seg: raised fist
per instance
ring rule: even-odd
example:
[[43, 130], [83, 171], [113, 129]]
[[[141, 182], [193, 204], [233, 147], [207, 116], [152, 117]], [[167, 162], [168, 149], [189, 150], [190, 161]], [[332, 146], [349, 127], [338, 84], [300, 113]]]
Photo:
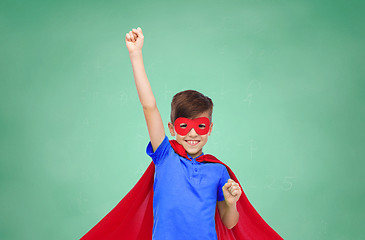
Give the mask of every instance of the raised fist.
[[129, 53], [132, 53], [136, 51], [141, 51], [143, 46], [144, 37], [142, 31], [142, 30], [139, 26], [137, 29], [133, 29], [128, 33], [126, 35], [125, 39], [127, 48], [128, 48]]
[[227, 204], [235, 204], [241, 196], [242, 192], [241, 188], [238, 183], [237, 183], [231, 179], [229, 179], [226, 184], [222, 188], [225, 199]]

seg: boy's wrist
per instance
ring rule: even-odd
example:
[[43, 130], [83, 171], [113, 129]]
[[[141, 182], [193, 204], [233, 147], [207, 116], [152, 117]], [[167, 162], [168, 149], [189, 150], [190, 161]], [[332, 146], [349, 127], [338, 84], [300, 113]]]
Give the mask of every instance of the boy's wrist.
[[226, 201], [226, 204], [229, 209], [236, 209], [236, 202], [230, 202]]
[[134, 50], [136, 51], [129, 52], [130, 57], [141, 56], [142, 54], [142, 50]]

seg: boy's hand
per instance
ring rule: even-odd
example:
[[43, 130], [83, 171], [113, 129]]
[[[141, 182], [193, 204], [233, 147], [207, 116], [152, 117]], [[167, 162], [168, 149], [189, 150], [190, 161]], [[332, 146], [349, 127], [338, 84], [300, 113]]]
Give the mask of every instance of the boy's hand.
[[142, 31], [142, 30], [139, 26], [137, 29], [133, 29], [128, 33], [126, 35], [125, 39], [127, 48], [128, 48], [129, 53], [132, 53], [136, 51], [141, 51], [143, 46], [144, 38]]
[[225, 185], [222, 188], [226, 203], [229, 205], [233, 205], [237, 202], [240, 197], [242, 193], [241, 187], [240, 187], [238, 183], [237, 183], [231, 179], [229, 179]]

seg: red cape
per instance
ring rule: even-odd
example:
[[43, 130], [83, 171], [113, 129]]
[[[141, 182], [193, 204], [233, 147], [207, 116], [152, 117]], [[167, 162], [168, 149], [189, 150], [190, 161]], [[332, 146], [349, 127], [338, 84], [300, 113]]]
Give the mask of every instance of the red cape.
[[[152, 240], [153, 216], [153, 187], [155, 166], [152, 161], [143, 175], [137, 183], [117, 205], [96, 225], [79, 240], [115, 240], [119, 239], [136, 240]], [[242, 189], [242, 194], [236, 205], [239, 213], [239, 220], [236, 226], [230, 230], [225, 227], [222, 222], [219, 215], [218, 208], [216, 208], [215, 218], [217, 234], [219, 240], [271, 240], [282, 239], [261, 217], [250, 203]], [[230, 168], [212, 155], [206, 154], [198, 158], [197, 161], [202, 162], [219, 163], [225, 165], [231, 177], [235, 182], [240, 183]], [[174, 140], [169, 141], [176, 153], [190, 160], [183, 146], [178, 143]]]

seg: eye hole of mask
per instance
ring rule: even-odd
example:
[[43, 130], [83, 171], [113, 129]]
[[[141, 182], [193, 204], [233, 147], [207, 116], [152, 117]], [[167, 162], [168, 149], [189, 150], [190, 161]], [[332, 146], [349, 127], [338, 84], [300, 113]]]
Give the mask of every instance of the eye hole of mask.
[[201, 129], [205, 129], [206, 125], [204, 124], [199, 124], [199, 128]]
[[184, 129], [188, 126], [187, 125], [186, 123], [182, 123], [181, 125], [180, 123], [180, 127], [183, 129]]

